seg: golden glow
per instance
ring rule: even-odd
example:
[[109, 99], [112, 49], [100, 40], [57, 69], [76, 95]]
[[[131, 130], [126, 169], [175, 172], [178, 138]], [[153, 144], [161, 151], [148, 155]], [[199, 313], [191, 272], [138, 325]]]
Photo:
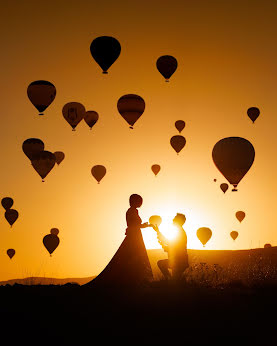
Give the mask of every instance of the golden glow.
[[171, 223], [173, 222], [167, 222], [162, 225], [161, 224], [160, 230], [163, 235], [168, 239], [171, 240], [175, 238], [177, 234], [177, 230], [176, 226]]
[[[0, 225], [1, 261], [0, 280], [26, 276], [26, 273], [60, 277], [83, 277], [97, 274], [105, 267], [124, 239], [126, 226], [125, 214], [129, 206], [128, 199], [132, 193], [140, 194], [144, 201], [139, 213], [144, 223], [152, 215], [159, 214], [163, 219], [161, 230], [169, 233], [175, 213], [184, 213], [187, 219], [184, 226], [188, 239], [188, 248], [203, 249], [195, 231], [200, 227], [208, 227], [214, 232], [205, 249], [243, 249], [261, 246], [266, 243], [276, 244], [275, 216], [271, 209], [275, 202], [277, 161], [273, 159], [276, 155], [276, 83], [272, 73], [276, 67], [276, 4], [267, 4], [260, 16], [260, 6], [252, 6], [250, 16], [248, 1], [231, 5], [226, 1], [219, 6], [215, 2], [171, 1], [138, 1], [129, 6], [122, 0], [106, 2], [84, 1], [68, 7], [68, 1], [59, 0], [54, 10], [41, 1], [34, 6], [32, 1], [5, 2], [2, 24], [7, 29], [1, 47], [1, 65], [5, 67], [1, 75], [1, 146], [2, 168], [0, 172], [1, 197], [11, 196], [20, 216], [11, 229], [1, 210]], [[212, 162], [211, 153], [214, 143], [226, 136], [240, 136], [252, 141], [257, 153], [254, 164], [239, 185], [238, 192], [232, 193], [230, 188], [224, 195], [219, 186], [225, 181]], [[59, 166], [54, 167], [43, 183], [20, 148], [24, 140], [32, 137], [43, 139], [48, 151], [63, 151], [66, 157]], [[121, 54], [105, 76], [90, 55], [89, 48], [92, 39], [102, 35], [114, 36], [123, 45]], [[30, 82], [43, 78], [55, 84], [58, 96], [40, 118], [25, 92]], [[129, 92], [142, 96], [146, 104], [145, 112], [131, 131], [116, 109], [118, 99]], [[70, 101], [83, 103], [87, 110], [97, 110], [100, 119], [91, 131], [82, 120], [74, 132], [62, 116], [62, 107]], [[178, 61], [178, 69], [167, 84], [155, 66], [157, 58], [164, 54], [174, 55]], [[182, 133], [188, 142], [178, 156], [170, 145], [170, 138], [178, 133], [174, 125], [176, 120], [183, 120], [187, 123]], [[42, 239], [54, 227], [59, 228], [60, 244], [51, 258], [43, 246]], [[147, 248], [160, 248], [154, 229], [146, 228], [143, 233]], [[107, 174], [98, 185], [90, 173], [93, 165], [105, 165]], [[245, 112], [252, 106], [260, 107], [261, 115], [253, 125]], [[246, 212], [246, 218], [240, 224], [234, 215], [239, 209]], [[6, 253], [7, 248], [14, 248], [17, 252], [11, 261]], [[151, 169], [153, 163], [162, 166], [156, 178]], [[237, 230], [239, 235], [235, 242], [230, 237], [231, 230]]]
[[[188, 239], [188, 248], [193, 249], [204, 249], [196, 234], [197, 229], [201, 227], [210, 227], [213, 229], [213, 224], [207, 222], [209, 219], [208, 210], [205, 212], [201, 210], [188, 209], [185, 211], [177, 205], [170, 204], [163, 207], [158, 208], [156, 214], [162, 216], [162, 222], [159, 229], [164, 236], [169, 239], [173, 239], [177, 235], [177, 231], [176, 227], [172, 222], [177, 212], [185, 214], [186, 218], [186, 221], [183, 227], [186, 232]], [[161, 248], [161, 246], [158, 242], [156, 232], [151, 228], [147, 228], [142, 231], [144, 241], [147, 249]], [[206, 246], [206, 248], [211, 248], [209, 242]]]
[[[172, 210], [164, 209], [166, 210], [163, 210], [162, 214], [157, 214], [162, 217], [162, 222], [160, 226], [159, 227], [160, 232], [168, 239], [172, 239], [176, 236], [177, 232], [176, 226], [174, 226], [172, 221], [176, 213], [172, 212]], [[161, 246], [158, 242], [157, 237], [157, 233], [151, 228], [147, 228], [147, 229], [143, 231], [143, 238], [147, 249], [161, 248]]]

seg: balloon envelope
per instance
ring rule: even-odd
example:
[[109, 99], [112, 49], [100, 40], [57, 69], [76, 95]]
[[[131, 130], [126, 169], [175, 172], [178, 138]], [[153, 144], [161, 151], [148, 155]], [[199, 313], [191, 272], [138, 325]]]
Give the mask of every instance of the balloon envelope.
[[25, 140], [22, 145], [22, 149], [25, 155], [31, 160], [32, 160], [32, 157], [39, 152], [44, 150], [44, 145], [43, 141], [37, 138], [30, 138], [26, 140]]
[[98, 113], [94, 111], [87, 111], [85, 114], [84, 119], [87, 124], [90, 128], [91, 130], [92, 128], [96, 123], [98, 121], [99, 117]]
[[155, 225], [157, 225], [159, 227], [162, 221], [162, 218], [158, 215], [152, 215], [149, 219], [149, 223]]
[[273, 246], [271, 244], [267, 243], [265, 245], [264, 243], [264, 248], [271, 248]]
[[176, 128], [179, 132], [180, 134], [181, 132], [185, 127], [185, 122], [182, 120], [178, 120], [175, 122], [175, 126]]
[[230, 232], [230, 235], [233, 240], [235, 240], [238, 236], [238, 232], [237, 231], [234, 231]]
[[175, 150], [177, 154], [182, 150], [186, 143], [186, 139], [183, 136], [179, 135], [175, 135], [177, 136], [173, 136], [170, 140], [170, 143], [174, 150]]
[[142, 97], [139, 96], [134, 94], [129, 94], [122, 96], [118, 101], [117, 106], [118, 110], [121, 115], [126, 121], [130, 126], [130, 128], [133, 128], [133, 126], [143, 113], [145, 109], [145, 103]]
[[156, 164], [155, 164], [153, 165], [152, 165], [151, 169], [155, 175], [156, 176], [159, 172], [161, 168], [160, 165]]
[[56, 162], [56, 158], [54, 154], [48, 151], [41, 151], [34, 155], [32, 161], [31, 160], [32, 164], [33, 167], [41, 177], [43, 179], [45, 178], [52, 169], [54, 166]]
[[12, 226], [18, 218], [19, 214], [17, 210], [11, 209], [7, 209], [5, 213], [5, 217], [9, 224]]
[[54, 153], [56, 161], [56, 162], [58, 165], [64, 160], [65, 156], [65, 154], [63, 152], [57, 151], [55, 152]]
[[39, 115], [43, 115], [42, 112], [52, 103], [55, 98], [56, 94], [56, 90], [55, 86], [51, 83], [47, 81], [43, 80], [33, 81], [28, 87], [27, 90], [28, 99], [29, 98], [31, 102], [41, 114]]
[[13, 249], [8, 249], [7, 251], [7, 255], [8, 255], [11, 260], [15, 254], [15, 250]]
[[75, 130], [76, 127], [79, 123], [84, 117], [86, 113], [85, 107], [80, 103], [76, 102], [71, 102], [66, 104], [65, 104], [62, 110], [63, 115], [66, 121], [69, 123], [73, 130]]
[[220, 186], [221, 189], [224, 193], [228, 190], [229, 186], [227, 183], [222, 183]]
[[246, 213], [245, 215], [245, 212], [241, 211], [237, 211], [236, 213], [236, 217], [240, 223], [241, 222], [242, 222], [245, 217]]
[[45, 247], [49, 253], [51, 255], [57, 247], [58, 246], [60, 241], [57, 235], [51, 234], [47, 234], [43, 239], [43, 243]]
[[91, 172], [93, 176], [97, 181], [99, 183], [106, 174], [106, 168], [103, 166], [101, 165], [97, 165], [92, 167]]
[[257, 119], [260, 114], [260, 112], [259, 108], [255, 107], [252, 107], [248, 109], [247, 112], [248, 117], [251, 119], [253, 123], [254, 123], [256, 119]]
[[8, 197], [4, 197], [1, 201], [1, 203], [4, 209], [7, 210], [11, 208], [13, 204], [14, 203], [12, 198]]
[[197, 236], [199, 240], [200, 240], [204, 247], [207, 242], [208, 242], [212, 235], [212, 231], [208, 228], [206, 227], [202, 227], [197, 230]]
[[107, 36], [101, 36], [93, 40], [90, 46], [90, 51], [92, 56], [97, 63], [101, 68], [103, 70], [102, 72], [106, 74], [108, 70], [115, 61], [116, 61], [120, 54], [121, 50], [121, 46], [119, 42], [115, 38]]
[[173, 74], [176, 70], [178, 65], [176, 58], [172, 57], [174, 56], [166, 55], [165, 55], [158, 58], [156, 64], [158, 70], [163, 76], [166, 80], [167, 81], [169, 81], [169, 79]]
[[230, 137], [219, 140], [215, 145], [212, 152], [212, 157], [215, 164], [218, 169], [228, 181], [235, 188], [231, 191], [237, 191], [237, 186], [242, 179], [251, 167], [254, 161], [255, 155], [255, 151], [253, 145], [247, 140], [243, 138], [239, 137]]
[[50, 234], [56, 235], [56, 237], [59, 233], [59, 229], [55, 228], [53, 228], [50, 230]]

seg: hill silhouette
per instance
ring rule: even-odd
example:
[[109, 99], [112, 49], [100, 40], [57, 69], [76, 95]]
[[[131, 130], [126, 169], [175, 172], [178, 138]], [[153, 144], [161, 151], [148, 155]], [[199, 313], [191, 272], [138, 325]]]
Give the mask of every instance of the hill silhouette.
[[78, 284], [52, 285], [26, 285], [0, 286], [2, 301], [0, 308], [1, 336], [3, 342], [12, 340], [12, 344], [22, 343], [23, 338], [28, 334], [28, 345], [69, 345], [84, 344], [89, 340], [102, 344], [137, 345], [176, 345], [182, 343], [192, 345], [202, 345], [257, 344], [275, 344], [275, 320], [268, 310], [275, 311], [277, 307], [276, 292], [277, 285], [245, 287], [241, 283], [235, 282], [224, 287], [208, 287], [201, 284], [188, 284], [184, 282], [173, 282], [157, 281], [149, 285], [136, 289], [122, 287], [118, 290], [111, 287], [104, 289], [96, 289], [79, 286]]
[[16, 284], [27, 285], [64, 285], [69, 283], [82, 285], [88, 282], [94, 278], [94, 276], [90, 277], [80, 278], [60, 278], [40, 277], [29, 277], [9, 280], [0, 282], [0, 285], [12, 285]]
[[[277, 246], [267, 248], [262, 248], [239, 250], [200, 250], [188, 249], [188, 253], [190, 265], [193, 268], [197, 268], [197, 266], [213, 267], [215, 265], [223, 269], [227, 269], [231, 272], [235, 267], [235, 273], [233, 274], [241, 277], [248, 270], [259, 270], [260, 273], [262, 270], [268, 270], [268, 267], [275, 272], [275, 267], [277, 271]], [[60, 278], [38, 277], [29, 277], [9, 280], [0, 282], [0, 285], [12, 285], [16, 284], [29, 285], [64, 285], [69, 283], [81, 285], [85, 284], [93, 279], [98, 273], [94, 273], [95, 275], [89, 277], [79, 278]], [[157, 265], [158, 260], [166, 258], [167, 254], [161, 249], [152, 249], [147, 251], [155, 280], [160, 280], [162, 277], [159, 269]]]

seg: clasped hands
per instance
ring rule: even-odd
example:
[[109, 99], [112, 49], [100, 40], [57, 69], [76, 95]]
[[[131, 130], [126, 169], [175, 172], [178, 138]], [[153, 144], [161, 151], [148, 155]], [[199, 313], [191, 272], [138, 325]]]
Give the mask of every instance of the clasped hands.
[[141, 223], [141, 228], [143, 228], [152, 227], [157, 233], [159, 230], [158, 226], [153, 224], [148, 224], [150, 223], [146, 222], [142, 224]]

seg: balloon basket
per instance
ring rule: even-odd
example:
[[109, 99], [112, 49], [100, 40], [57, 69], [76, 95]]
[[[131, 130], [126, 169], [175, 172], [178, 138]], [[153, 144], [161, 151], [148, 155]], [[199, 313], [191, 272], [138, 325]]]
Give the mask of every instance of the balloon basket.
[[108, 72], [106, 71], [102, 71], [102, 74], [108, 74]]
[[46, 181], [42, 179], [42, 183], [44, 183]]
[[39, 116], [43, 116], [45, 114], [43, 113], [39, 113]]
[[133, 126], [128, 127], [131, 129], [133, 129]]
[[75, 127], [74, 129], [73, 127], [72, 131], [76, 131]]
[[234, 192], [238, 191], [237, 188], [233, 188], [232, 191]]
[[165, 82], [169, 82], [169, 79], [165, 79]]

